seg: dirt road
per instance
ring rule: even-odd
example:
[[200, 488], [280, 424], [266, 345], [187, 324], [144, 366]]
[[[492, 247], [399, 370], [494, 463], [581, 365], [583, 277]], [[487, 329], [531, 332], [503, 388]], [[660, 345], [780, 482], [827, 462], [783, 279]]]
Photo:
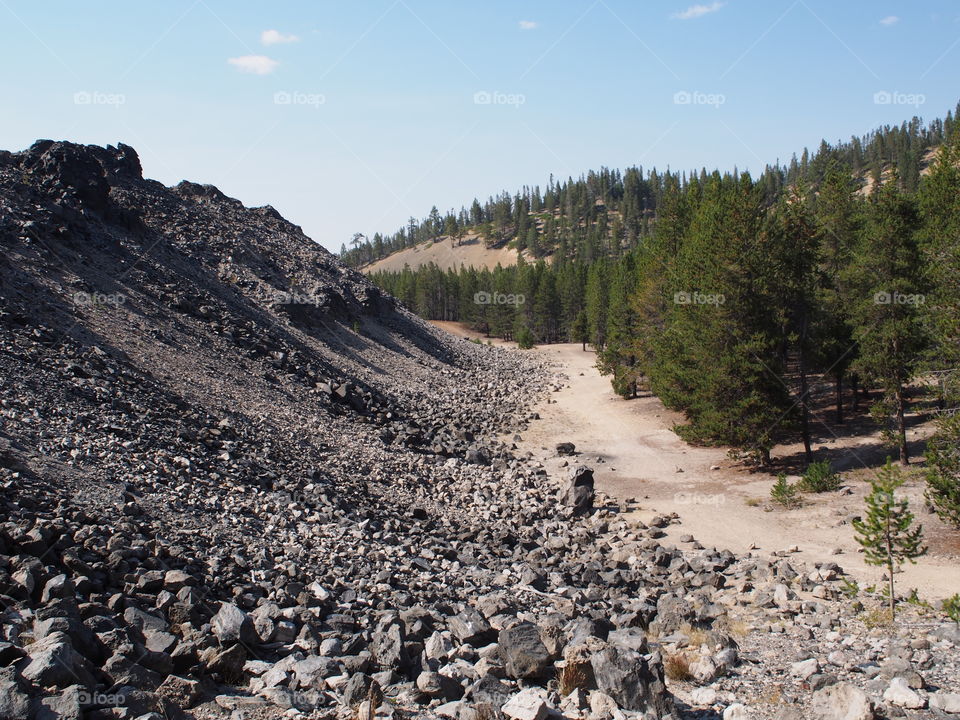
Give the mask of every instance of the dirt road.
[[[775, 478], [765, 473], [753, 472], [728, 458], [725, 449], [692, 447], [678, 438], [670, 428], [680, 419], [651, 396], [627, 401], [613, 394], [609, 380], [596, 370], [594, 352], [583, 352], [579, 344], [543, 345], [535, 350], [555, 362], [568, 379], [563, 388], [537, 409], [541, 417], [524, 434], [520, 447], [540, 459], [553, 477], [561, 478], [565, 470], [554, 449], [558, 442], [573, 442], [580, 454], [577, 460], [594, 468], [597, 489], [617, 498], [636, 498], [642, 508], [635, 514], [642, 522], [662, 513], [677, 513], [682, 521], [667, 528], [668, 540], [678, 544], [680, 535], [691, 534], [704, 546], [765, 554], [799, 548], [792, 555], [809, 562], [833, 560], [867, 586], [880, 580], [882, 572], [864, 563], [848, 519], [862, 512], [869, 470], [844, 474], [849, 490], [805, 496], [805, 506], [792, 510], [770, 509], [770, 488]], [[937, 542], [929, 554], [897, 575], [898, 594], [916, 587], [924, 600], [942, 599], [960, 591], [960, 564], [954, 531], [952, 545]], [[904, 488], [912, 507], [930, 535], [951, 535], [935, 516], [923, 512], [922, 483], [914, 480]], [[452, 323], [437, 323], [454, 333], [471, 336], [469, 332]]]

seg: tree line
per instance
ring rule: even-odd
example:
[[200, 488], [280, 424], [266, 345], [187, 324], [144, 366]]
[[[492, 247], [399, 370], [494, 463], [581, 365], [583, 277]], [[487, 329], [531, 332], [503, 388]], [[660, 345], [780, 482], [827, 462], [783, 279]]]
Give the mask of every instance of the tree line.
[[773, 445], [800, 437], [811, 460], [812, 392], [831, 383], [837, 423], [844, 421], [845, 403], [859, 405], [863, 386], [879, 390], [870, 411], [904, 464], [910, 461], [906, 432], [907, 387], [919, 377], [937, 378], [942, 412], [939, 430], [930, 443], [932, 497], [945, 516], [960, 523], [960, 415], [950, 412], [960, 401], [960, 190], [960, 132], [940, 147], [930, 170], [911, 191], [891, 168], [865, 193], [849, 165], [834, 158], [815, 187], [801, 177], [771, 197], [765, 184], [742, 172], [691, 177], [665, 173], [651, 233], [628, 251], [591, 258], [574, 254], [492, 269], [441, 270], [435, 266], [372, 274], [371, 279], [425, 318], [464, 321], [497, 337], [590, 343], [597, 350], [599, 368], [611, 376], [614, 389], [626, 398], [647, 390], [687, 418], [679, 433], [690, 442], [733, 446], [766, 463]]
[[[551, 176], [545, 188], [527, 186], [514, 193], [503, 192], [481, 203], [478, 199], [457, 211], [451, 209], [442, 215], [435, 206], [421, 221], [411, 217], [406, 225], [392, 234], [376, 233], [370, 240], [358, 232], [339, 255], [348, 266], [360, 267], [404, 249], [443, 238], [460, 243], [469, 235], [477, 233], [488, 246], [497, 247], [508, 243], [535, 259], [557, 254], [589, 259], [630, 250], [652, 231], [653, 220], [672, 174], [632, 167], [622, 171], [606, 168], [561, 182]], [[833, 146], [823, 141], [814, 153], [806, 149], [787, 163], [777, 162], [766, 167], [757, 181], [767, 202], [772, 202], [787, 188], [802, 184], [815, 188], [821, 184], [829, 168], [837, 164], [848, 167], [854, 176], [876, 185], [891, 171], [902, 189], [912, 194], [919, 185], [921, 168], [930, 149], [940, 145], [954, 131], [960, 106], [956, 110], [926, 125], [917, 117], [898, 126], [885, 126], [866, 135]], [[698, 172], [681, 174], [682, 184], [690, 178], [705, 184], [708, 174], [703, 168]]]

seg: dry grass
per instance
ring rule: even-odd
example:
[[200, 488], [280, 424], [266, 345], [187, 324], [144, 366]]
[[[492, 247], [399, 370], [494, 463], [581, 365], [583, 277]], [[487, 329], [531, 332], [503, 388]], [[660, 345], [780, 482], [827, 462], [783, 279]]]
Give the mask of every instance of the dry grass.
[[737, 619], [728, 621], [728, 631], [733, 638], [737, 640], [741, 640], [747, 637], [753, 631], [753, 627], [748, 623], [742, 620]]
[[702, 645], [707, 643], [709, 634], [707, 631], [694, 627], [687, 623], [685, 623], [680, 628], [680, 632], [688, 638], [688, 644], [692, 647], [699, 647]]
[[893, 623], [893, 619], [889, 608], [877, 608], [865, 612], [861, 618], [864, 624], [868, 629], [872, 629], [882, 627], [890, 627]]
[[586, 689], [587, 677], [581, 664], [569, 662], [561, 668], [557, 668], [556, 675], [559, 693], [565, 697], [577, 689]]
[[690, 660], [686, 653], [674, 653], [666, 656], [664, 662], [664, 670], [666, 677], [674, 681], [687, 682], [693, 679], [690, 669]]
[[768, 689], [761, 695], [760, 700], [763, 703], [774, 705], [782, 704], [784, 700], [780, 686], [775, 686]]
[[763, 502], [762, 498], [750, 497], [745, 500], [745, 504], [750, 507], [756, 507], [760, 506]]

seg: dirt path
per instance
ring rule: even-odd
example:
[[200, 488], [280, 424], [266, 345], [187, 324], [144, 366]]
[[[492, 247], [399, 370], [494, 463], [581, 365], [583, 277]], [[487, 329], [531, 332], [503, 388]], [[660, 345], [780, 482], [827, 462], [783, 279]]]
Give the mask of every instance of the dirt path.
[[[806, 561], [835, 561], [866, 586], [880, 580], [880, 569], [863, 564], [849, 519], [862, 511], [869, 470], [844, 474], [850, 490], [806, 496], [806, 506], [793, 510], [768, 510], [769, 490], [775, 478], [765, 473], [754, 473], [728, 459], [725, 449], [691, 447], [677, 437], [670, 428], [679, 418], [650, 396], [628, 401], [614, 395], [608, 379], [597, 372], [593, 352], [583, 352], [579, 344], [541, 346], [535, 350], [557, 363], [569, 382], [536, 410], [541, 418], [524, 433], [520, 448], [540, 459], [553, 477], [562, 478], [564, 458], [557, 458], [554, 449], [558, 442], [574, 442], [580, 455], [577, 460], [594, 468], [597, 489], [619, 499], [636, 498], [641, 508], [635, 515], [644, 522], [656, 514], [677, 513], [682, 521], [666, 528], [668, 539], [678, 544], [681, 535], [690, 534], [706, 547], [728, 548], [739, 553], [753, 549], [762, 554], [799, 548], [793, 554]], [[904, 488], [912, 507], [931, 538], [931, 552], [897, 576], [898, 594], [916, 587], [923, 599], [941, 599], [960, 592], [960, 538], [923, 510], [922, 483], [913, 481]], [[437, 323], [456, 334], [469, 336], [473, 334], [452, 323]]]

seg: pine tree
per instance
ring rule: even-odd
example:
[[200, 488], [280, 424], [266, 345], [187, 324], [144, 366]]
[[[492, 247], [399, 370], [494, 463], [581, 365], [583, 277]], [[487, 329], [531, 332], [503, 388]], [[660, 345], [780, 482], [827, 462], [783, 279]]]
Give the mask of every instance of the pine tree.
[[891, 618], [895, 617], [896, 609], [894, 587], [894, 574], [905, 561], [914, 562], [916, 558], [926, 553], [927, 548], [922, 545], [923, 526], [913, 527], [914, 518], [906, 498], [897, 498], [895, 493], [904, 482], [900, 469], [892, 465], [888, 457], [885, 467], [879, 470], [876, 478], [871, 481], [871, 491], [865, 500], [867, 510], [866, 517], [853, 520], [856, 541], [863, 547], [865, 560], [868, 564], [887, 567], [889, 601]]
[[571, 338], [573, 342], [580, 342], [582, 345], [582, 350], [586, 352], [586, 344], [589, 340], [589, 329], [586, 311], [581, 309], [577, 314], [571, 329]]
[[773, 218], [773, 227], [766, 240], [769, 246], [770, 270], [767, 276], [772, 285], [766, 288], [767, 295], [777, 299], [776, 306], [783, 315], [780, 319], [783, 344], [793, 350], [799, 379], [799, 390], [796, 404], [800, 411], [800, 428], [807, 464], [813, 461], [810, 428], [810, 396], [809, 379], [811, 371], [817, 367], [817, 339], [820, 315], [817, 303], [819, 248], [811, 215], [807, 206], [806, 187], [801, 180], [777, 208]]
[[684, 412], [689, 422], [677, 431], [690, 442], [725, 444], [748, 451], [764, 464], [769, 462], [770, 450], [778, 438], [791, 430], [792, 403], [782, 377], [784, 372], [778, 325], [773, 309], [780, 298], [768, 294], [773, 284], [768, 278], [773, 267], [765, 247], [759, 243], [759, 193], [746, 172], [737, 180], [715, 174], [706, 181], [689, 230], [672, 267], [668, 292], [673, 299], [663, 332], [657, 340], [650, 387], [667, 406]]
[[637, 318], [631, 300], [636, 280], [636, 272], [633, 254], [629, 254], [613, 266], [609, 295], [606, 337], [607, 344], [603, 352], [599, 355], [598, 366], [602, 374], [611, 374], [614, 391], [623, 397], [636, 397], [638, 387], [639, 369], [633, 347], [633, 341], [636, 331]]
[[940, 419], [936, 433], [928, 440], [927, 455], [928, 466], [926, 497], [933, 505], [940, 518], [960, 529], [960, 413]]
[[960, 528], [960, 414], [951, 414], [960, 403], [960, 241], [960, 171], [960, 130], [955, 130], [941, 149], [929, 175], [920, 186], [919, 203], [921, 220], [920, 241], [926, 261], [932, 288], [924, 309], [928, 327], [932, 329], [933, 341], [927, 367], [939, 372], [941, 409], [947, 411], [939, 418], [937, 430], [928, 442], [927, 496], [943, 520]]
[[[857, 236], [859, 219], [858, 204], [855, 198], [856, 189], [849, 168], [833, 163], [828, 168], [816, 202], [815, 217], [821, 262], [821, 280], [817, 305], [823, 310], [819, 320], [817, 347], [820, 368], [833, 377], [835, 388], [836, 421], [844, 423], [843, 381], [857, 353], [849, 315], [849, 297], [843, 282], [843, 273], [849, 264]], [[856, 385], [852, 402], [857, 406]]]
[[519, 349], [531, 349], [534, 345], [534, 337], [529, 327], [522, 323], [516, 333], [516, 340]]
[[[926, 321], [932, 330], [933, 342], [931, 349], [929, 367], [934, 370], [955, 369], [960, 365], [960, 240], [960, 134], [958, 129], [941, 149], [929, 175], [925, 178], [918, 194], [918, 201], [921, 225], [919, 233], [920, 248], [924, 256], [931, 289], [923, 308]], [[951, 376], [954, 382], [960, 386], [960, 371]], [[955, 392], [960, 396], [960, 387], [954, 387]]]
[[854, 338], [858, 344], [859, 354], [854, 366], [865, 376], [878, 380], [885, 394], [872, 410], [875, 417], [893, 421], [892, 430], [883, 430], [889, 442], [898, 447], [901, 463], [909, 463], [905, 416], [906, 409], [905, 386], [914, 376], [926, 339], [919, 308], [923, 301], [923, 266], [915, 235], [917, 219], [914, 203], [897, 188], [896, 183], [890, 182], [874, 193], [856, 254], [845, 274], [851, 297], [850, 307]]
[[608, 280], [607, 263], [598, 261], [588, 266], [585, 303], [589, 332], [590, 341], [599, 351], [604, 348], [606, 341], [606, 332], [608, 301]]

